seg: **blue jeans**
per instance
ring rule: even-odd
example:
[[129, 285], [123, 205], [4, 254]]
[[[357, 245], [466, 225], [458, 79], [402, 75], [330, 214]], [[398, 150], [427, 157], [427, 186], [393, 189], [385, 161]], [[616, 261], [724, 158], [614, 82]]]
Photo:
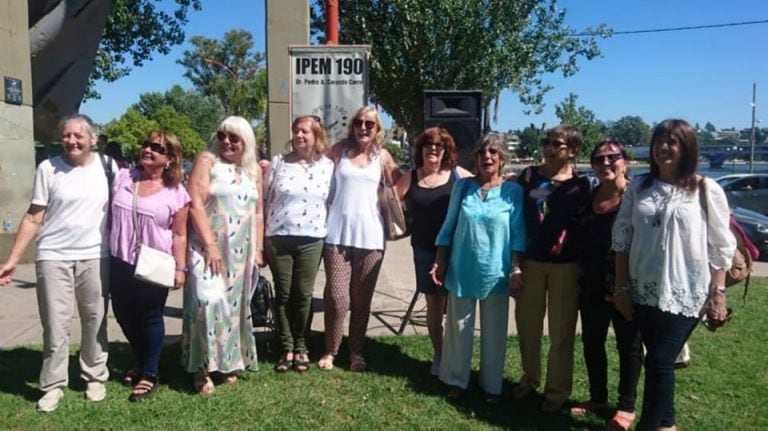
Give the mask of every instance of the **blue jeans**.
[[119, 259], [111, 258], [110, 287], [112, 302], [112, 307], [116, 318], [133, 351], [136, 361], [135, 368], [143, 375], [158, 377], [160, 359], [162, 351], [165, 333], [163, 313], [169, 289], [143, 282], [135, 279], [133, 274], [136, 267]]
[[670, 427], [675, 425], [674, 399], [675, 391], [675, 359], [698, 323], [698, 318], [674, 314], [652, 307], [635, 304], [635, 315], [642, 339], [646, 347], [647, 351], [645, 358], [645, 381], [642, 412], [636, 430], [655, 430], [659, 427]]

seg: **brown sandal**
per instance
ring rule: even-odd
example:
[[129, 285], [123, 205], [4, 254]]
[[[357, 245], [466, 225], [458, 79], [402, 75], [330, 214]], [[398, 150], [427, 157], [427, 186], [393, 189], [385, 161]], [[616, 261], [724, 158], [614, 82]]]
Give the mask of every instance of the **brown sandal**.
[[366, 362], [364, 358], [361, 354], [350, 354], [350, 361], [349, 370], [353, 372], [364, 372], [367, 370], [367, 366]]

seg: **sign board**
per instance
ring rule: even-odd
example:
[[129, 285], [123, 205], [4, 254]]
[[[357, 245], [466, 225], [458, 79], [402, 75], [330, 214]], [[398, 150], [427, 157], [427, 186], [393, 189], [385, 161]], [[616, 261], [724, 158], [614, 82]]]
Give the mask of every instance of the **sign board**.
[[290, 78], [291, 88], [291, 118], [305, 115], [315, 115], [320, 117], [326, 127], [329, 143], [331, 145], [347, 137], [347, 127], [354, 112], [367, 104], [369, 45], [319, 45], [315, 46], [289, 46], [289, 56], [291, 63], [291, 74]]
[[23, 103], [22, 82], [20, 79], [4, 76], [5, 99], [6, 103], [20, 105]]

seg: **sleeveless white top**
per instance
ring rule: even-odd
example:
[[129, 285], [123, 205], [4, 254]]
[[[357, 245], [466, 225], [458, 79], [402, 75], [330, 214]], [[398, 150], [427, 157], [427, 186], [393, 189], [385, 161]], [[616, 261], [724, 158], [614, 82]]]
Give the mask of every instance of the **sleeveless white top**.
[[381, 163], [379, 153], [374, 156], [368, 166], [360, 168], [351, 163], [344, 152], [335, 170], [334, 177], [336, 183], [334, 197], [328, 213], [326, 243], [371, 250], [384, 250], [385, 243], [382, 217], [378, 205], [378, 189], [381, 178]]

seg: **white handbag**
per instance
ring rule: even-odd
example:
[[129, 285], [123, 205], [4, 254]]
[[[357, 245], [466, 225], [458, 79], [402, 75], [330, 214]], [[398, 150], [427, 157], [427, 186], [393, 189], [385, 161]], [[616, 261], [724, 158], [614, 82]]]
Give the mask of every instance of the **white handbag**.
[[137, 240], [135, 270], [134, 277], [139, 280], [167, 288], [174, 288], [176, 259], [171, 255], [165, 252], [150, 247], [141, 243], [141, 238], [138, 225], [137, 204], [138, 182], [134, 189], [132, 211], [136, 242]]

